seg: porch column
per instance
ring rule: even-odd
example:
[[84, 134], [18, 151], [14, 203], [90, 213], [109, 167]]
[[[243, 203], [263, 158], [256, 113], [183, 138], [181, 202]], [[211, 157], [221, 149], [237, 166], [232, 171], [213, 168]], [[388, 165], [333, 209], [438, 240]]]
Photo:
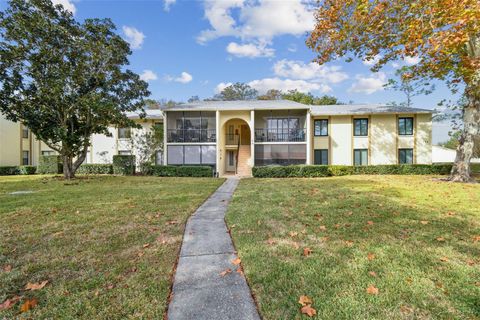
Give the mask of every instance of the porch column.
[[166, 165], [168, 164], [167, 160], [167, 140], [168, 142], [167, 135], [167, 112], [163, 112], [163, 123], [164, 137], [163, 160], [163, 164]]
[[253, 167], [255, 164], [255, 111], [253, 110], [251, 110], [250, 120], [251, 136], [251, 166]]
[[220, 176], [221, 173], [220, 174], [221, 160], [220, 140], [220, 113], [217, 109], [216, 114], [216, 170]]
[[311, 112], [307, 111], [306, 120], [307, 124], [306, 131], [306, 164], [309, 165], [311, 164], [311, 150], [312, 146], [311, 132], [311, 118], [310, 113]]

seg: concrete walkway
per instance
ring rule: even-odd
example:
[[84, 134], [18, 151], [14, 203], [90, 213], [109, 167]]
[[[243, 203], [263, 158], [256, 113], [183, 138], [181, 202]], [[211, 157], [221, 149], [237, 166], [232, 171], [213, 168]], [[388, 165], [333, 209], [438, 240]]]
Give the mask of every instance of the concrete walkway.
[[[179, 260], [173, 284], [173, 295], [168, 310], [168, 320], [192, 319], [199, 320], [232, 319], [247, 320], [260, 318], [243, 274], [235, 272], [238, 267], [231, 262], [237, 258], [224, 218], [228, 204], [238, 184], [238, 178], [228, 178], [224, 184], [194, 213], [187, 223]], [[221, 272], [231, 268], [232, 272], [222, 276]]]

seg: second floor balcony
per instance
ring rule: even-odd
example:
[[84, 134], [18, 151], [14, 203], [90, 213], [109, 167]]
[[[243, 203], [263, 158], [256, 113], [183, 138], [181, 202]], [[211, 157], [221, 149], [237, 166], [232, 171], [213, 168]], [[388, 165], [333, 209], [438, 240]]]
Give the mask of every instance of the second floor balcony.
[[293, 128], [287, 129], [271, 128], [266, 129], [255, 129], [255, 142], [305, 142], [306, 132], [306, 128]]
[[167, 129], [167, 142], [174, 143], [212, 143], [216, 142], [216, 129]]

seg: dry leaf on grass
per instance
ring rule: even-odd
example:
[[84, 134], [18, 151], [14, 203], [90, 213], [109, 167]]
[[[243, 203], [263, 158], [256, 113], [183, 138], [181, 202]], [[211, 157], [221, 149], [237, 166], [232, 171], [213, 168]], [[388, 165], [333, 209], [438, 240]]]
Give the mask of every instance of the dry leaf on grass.
[[445, 240], [445, 238], [443, 237], [437, 237], [436, 240], [440, 242], [446, 241]]
[[374, 286], [375, 285], [370, 285], [366, 290], [367, 293], [373, 295], [377, 295], [379, 293], [379, 289]]
[[34, 308], [38, 304], [38, 300], [34, 298], [32, 299], [27, 299], [22, 305], [20, 309], [20, 312], [26, 312]]
[[0, 310], [5, 310], [9, 309], [19, 301], [22, 298], [18, 296], [14, 296], [13, 298], [5, 300], [4, 302], [0, 304]]
[[303, 251], [303, 255], [305, 256], [309, 256], [312, 252], [312, 250], [311, 249], [307, 247], [308, 248], [304, 248]]
[[317, 314], [315, 309], [310, 306], [312, 305], [306, 305], [301, 308], [301, 313], [304, 314], [309, 315], [307, 316], [312, 317]]
[[302, 305], [303, 306], [308, 305], [306, 304], [311, 304], [313, 303], [311, 298], [305, 295], [303, 295], [299, 297], [298, 303]]
[[11, 272], [12, 268], [12, 266], [10, 265], [6, 265], [2, 268], [4, 272]]
[[440, 257], [440, 261], [444, 262], [448, 262], [450, 260], [446, 257], [442, 257], [441, 259]]
[[145, 243], [144, 245], [143, 243], [143, 248], [147, 248], [150, 247], [150, 243]]
[[370, 271], [369, 274], [370, 276], [377, 277], [377, 276], [376, 272], [372, 271]]
[[367, 225], [372, 225], [375, 223], [372, 221], [367, 221]]
[[39, 290], [46, 286], [46, 285], [49, 281], [48, 280], [44, 280], [44, 281], [37, 283], [31, 283], [29, 281], [25, 287], [25, 290]]
[[354, 244], [354, 242], [349, 240], [347, 240], [346, 239], [345, 244], [347, 247], [352, 247]]
[[239, 265], [241, 263], [241, 259], [239, 258], [235, 258], [237, 259], [232, 260], [232, 263], [235, 265]]
[[367, 255], [367, 259], [370, 261], [375, 259], [375, 254], [372, 253], [368, 253]]
[[423, 225], [426, 225], [430, 222], [426, 221], [423, 220], [419, 222]]
[[296, 237], [298, 234], [298, 232], [290, 231], [289, 233], [290, 237]]
[[475, 243], [480, 241], [480, 235], [475, 236], [473, 238], [473, 242]]
[[321, 225], [319, 228], [320, 230], [325, 231], [326, 230], [326, 226], [325, 225]]
[[220, 273], [221, 276], [223, 277], [227, 274], [231, 273], [233, 271], [229, 268], [225, 270]]

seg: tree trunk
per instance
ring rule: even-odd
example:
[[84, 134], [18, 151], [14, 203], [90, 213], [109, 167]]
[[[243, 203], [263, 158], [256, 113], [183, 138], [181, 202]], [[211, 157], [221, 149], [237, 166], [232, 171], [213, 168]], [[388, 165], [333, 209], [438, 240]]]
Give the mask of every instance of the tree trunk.
[[478, 79], [466, 87], [465, 96], [468, 102], [463, 111], [463, 117], [464, 127], [459, 140], [455, 162], [450, 175], [449, 180], [455, 182], [474, 182], [475, 180], [471, 176], [470, 161], [473, 155], [475, 139], [475, 136], [480, 135], [480, 79]]
[[71, 156], [64, 155], [63, 158], [63, 169], [64, 179], [69, 180], [75, 178], [75, 172], [73, 169], [73, 160]]

